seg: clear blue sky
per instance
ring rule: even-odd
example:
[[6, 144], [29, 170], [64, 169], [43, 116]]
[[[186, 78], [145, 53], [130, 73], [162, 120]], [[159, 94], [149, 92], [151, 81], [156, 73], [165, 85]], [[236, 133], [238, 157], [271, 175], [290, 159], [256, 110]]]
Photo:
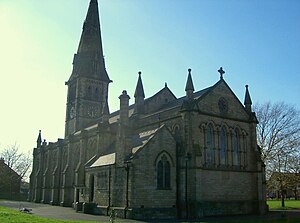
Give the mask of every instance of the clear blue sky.
[[[187, 69], [191, 67], [195, 89], [199, 90], [212, 85], [219, 80], [218, 68], [222, 66], [226, 72], [224, 76], [226, 81], [243, 103], [245, 84], [248, 84], [253, 102], [282, 101], [293, 104], [300, 110], [300, 92], [299, 88], [300, 78], [300, 0], [126, 0], [99, 0], [100, 15], [103, 45], [107, 70], [113, 82], [109, 89], [109, 103], [111, 112], [118, 109], [118, 97], [125, 88], [133, 99], [138, 73], [141, 69], [146, 98], [163, 88], [165, 81], [177, 97], [185, 94], [184, 89], [187, 76]], [[63, 84], [71, 75], [73, 54], [76, 53], [84, 19], [87, 11], [89, 0], [0, 0], [0, 90], [1, 108], [0, 149], [16, 142], [23, 151], [31, 151], [34, 146], [39, 129], [43, 130], [41, 135], [49, 141], [54, 141], [64, 136], [65, 107], [67, 87]]]

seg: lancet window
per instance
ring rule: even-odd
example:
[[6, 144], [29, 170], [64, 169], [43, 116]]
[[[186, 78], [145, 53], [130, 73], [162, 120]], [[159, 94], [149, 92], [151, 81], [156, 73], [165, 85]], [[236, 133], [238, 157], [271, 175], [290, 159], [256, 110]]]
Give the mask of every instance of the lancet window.
[[226, 160], [227, 144], [227, 140], [226, 131], [224, 127], [222, 127], [220, 133], [219, 138], [220, 136], [219, 140], [220, 144], [220, 165], [224, 165], [226, 164]]
[[213, 129], [212, 125], [208, 125], [207, 129], [206, 130], [206, 163], [209, 164], [213, 164], [214, 162], [214, 138]]
[[170, 163], [165, 155], [163, 155], [159, 161], [157, 163], [157, 188], [160, 189], [169, 189], [171, 186], [171, 168]]
[[203, 161], [204, 165], [210, 168], [214, 167], [227, 168], [236, 167], [242, 168], [246, 166], [247, 158], [247, 134], [245, 131], [238, 128], [232, 128], [231, 134], [229, 134], [228, 129], [225, 125], [221, 125], [218, 131], [213, 130], [218, 127], [211, 123], [208, 124], [202, 124], [201, 127], [203, 135], [203, 155], [204, 153]]
[[240, 165], [240, 161], [239, 152], [240, 152], [239, 145], [240, 147], [238, 131], [236, 129], [233, 131], [232, 140], [232, 150], [233, 164], [234, 166], [238, 166]]

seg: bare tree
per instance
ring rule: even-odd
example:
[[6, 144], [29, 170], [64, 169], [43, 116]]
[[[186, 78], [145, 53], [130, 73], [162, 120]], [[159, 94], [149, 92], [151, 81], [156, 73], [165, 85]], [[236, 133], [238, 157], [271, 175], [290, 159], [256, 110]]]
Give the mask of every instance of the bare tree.
[[286, 177], [294, 175], [286, 175], [289, 173], [299, 173], [299, 164], [298, 160], [300, 152], [300, 112], [291, 105], [281, 102], [273, 104], [269, 102], [262, 104], [256, 104], [254, 107], [259, 123], [257, 126], [257, 137], [258, 145], [260, 146], [262, 159], [266, 165], [266, 170], [267, 178], [270, 178], [273, 173], [278, 174], [279, 184], [283, 202], [281, 206], [284, 206], [284, 191], [293, 185], [294, 177]]
[[29, 153], [27, 154], [24, 153], [19, 151], [19, 146], [16, 144], [13, 145], [9, 146], [8, 145], [5, 149], [4, 148], [0, 154], [0, 157], [3, 158], [5, 163], [12, 169], [17, 173], [18, 173], [21, 179], [27, 178], [27, 174], [31, 165], [32, 161], [31, 156]]
[[254, 109], [256, 113], [259, 123], [257, 126], [257, 136], [258, 144], [262, 150], [262, 160], [267, 164], [273, 161], [279, 157], [277, 156], [284, 157], [287, 155], [295, 152], [299, 152], [300, 140], [300, 113], [293, 106], [286, 104], [282, 102], [273, 104], [269, 102], [255, 105]]

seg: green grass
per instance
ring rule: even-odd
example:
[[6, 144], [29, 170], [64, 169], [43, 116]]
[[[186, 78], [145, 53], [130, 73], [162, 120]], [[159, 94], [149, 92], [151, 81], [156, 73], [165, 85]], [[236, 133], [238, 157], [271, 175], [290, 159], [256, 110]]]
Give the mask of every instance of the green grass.
[[[223, 221], [218, 222], [219, 223], [299, 223], [299, 219], [275, 219], [273, 220], [247, 220], [243, 221], [239, 220]], [[216, 222], [210, 222], [211, 223], [218, 223]], [[206, 223], [206, 222], [200, 222], [202, 223]], [[208, 222], [207, 223], [210, 223]]]
[[[0, 206], [0, 222], [3, 223], [91, 223], [91, 221], [76, 221], [62, 220], [43, 218], [35, 215], [23, 213], [13, 210], [9, 208]], [[243, 220], [239, 219], [233, 220], [218, 221], [200, 222], [198, 223], [207, 223], [211, 222], [218, 223], [299, 223], [299, 219], [281, 218], [279, 219], [270, 220], [262, 219], [253, 219]], [[116, 223], [120, 222], [116, 221]]]
[[30, 214], [23, 213], [13, 210], [9, 208], [0, 206], [0, 222], [3, 223], [91, 223], [91, 221], [79, 221], [61, 220], [44, 218]]
[[285, 208], [282, 208], [281, 205], [281, 200], [268, 200], [267, 203], [269, 205], [269, 209], [272, 210], [292, 210], [299, 209], [300, 211], [300, 200], [285, 200]]

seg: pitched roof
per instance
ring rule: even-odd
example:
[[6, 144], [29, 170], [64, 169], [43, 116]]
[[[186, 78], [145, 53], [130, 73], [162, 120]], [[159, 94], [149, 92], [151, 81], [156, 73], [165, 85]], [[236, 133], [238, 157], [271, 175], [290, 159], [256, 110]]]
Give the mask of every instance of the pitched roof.
[[[166, 90], [166, 89], [171, 92], [172, 95], [174, 95], [174, 100], [170, 101], [166, 104], [156, 110], [155, 112], [157, 112], [181, 106], [186, 96], [183, 96], [179, 98], [176, 98], [176, 97], [168, 87], [165, 87], [152, 96], [146, 99], [145, 100], [145, 104], [150, 103], [150, 101], [155, 99], [161, 92]], [[194, 99], [198, 99], [199, 98], [204, 94], [209, 91], [212, 87], [209, 87], [204, 89], [193, 93], [194, 97]], [[110, 114], [110, 118], [109, 122], [112, 123], [117, 122], [117, 121], [119, 118], [119, 110], [116, 111]], [[129, 118], [134, 112], [134, 104], [133, 104], [129, 106]]]
[[132, 142], [133, 146], [131, 150], [132, 152], [132, 154], [134, 154], [140, 150], [154, 137], [158, 130], [162, 128], [164, 126], [161, 126], [161, 127], [146, 131], [142, 132], [141, 132], [137, 134], [132, 137]]
[[99, 157], [91, 166], [90, 164], [90, 168], [92, 168], [97, 167], [110, 165], [115, 164], [116, 158], [116, 153], [113, 153], [105, 155]]
[[[165, 125], [162, 125], [161, 127], [150, 130], [140, 132], [132, 136], [131, 140], [132, 144], [131, 153], [132, 151], [132, 157], [133, 159], [134, 155], [141, 151], [161, 129], [165, 128]], [[116, 143], [114, 143], [106, 149], [106, 152], [111, 152], [105, 155], [95, 156], [90, 159], [85, 165], [86, 169], [90, 169], [104, 166], [113, 165], [116, 163]]]

